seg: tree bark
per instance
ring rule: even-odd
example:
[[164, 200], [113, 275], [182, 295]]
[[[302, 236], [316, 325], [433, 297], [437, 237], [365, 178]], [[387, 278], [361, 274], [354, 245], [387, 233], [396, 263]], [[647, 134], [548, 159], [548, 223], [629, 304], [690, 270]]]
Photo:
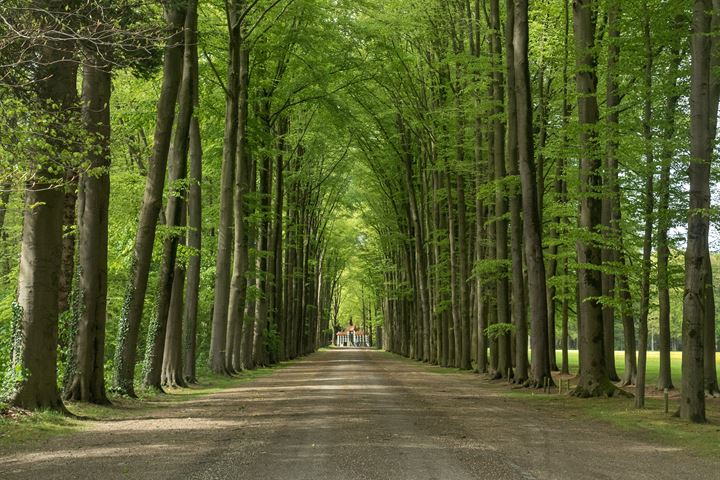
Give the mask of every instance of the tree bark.
[[688, 216], [687, 243], [685, 255], [685, 288], [683, 302], [682, 344], [683, 348], [681, 401], [679, 413], [681, 418], [698, 423], [705, 422], [704, 367], [704, 340], [703, 336], [704, 310], [706, 303], [706, 272], [705, 260], [708, 250], [708, 236], [709, 220], [706, 212], [710, 207], [710, 164], [714, 142], [709, 136], [710, 116], [710, 71], [711, 43], [710, 39], [711, 23], [710, 12], [713, 5], [710, 0], [694, 0], [691, 45], [692, 65], [691, 69], [690, 122], [691, 161], [688, 169], [690, 210]]
[[108, 53], [91, 51], [86, 52], [87, 56], [83, 68], [83, 122], [93, 147], [85, 153], [92, 169], [81, 176], [78, 211], [78, 230], [79, 234], [78, 257], [78, 292], [80, 304], [77, 314], [76, 334], [73, 342], [70, 360], [65, 379], [64, 399], [101, 404], [109, 403], [106, 395], [104, 374], [105, 352], [105, 330], [107, 313], [108, 223], [110, 188], [109, 170], [110, 164], [110, 127], [111, 66], [104, 56]]
[[[513, 185], [509, 200], [511, 217], [510, 221], [511, 243], [512, 285], [512, 312], [513, 322], [516, 328], [515, 333], [516, 344], [515, 349], [515, 369], [514, 381], [521, 384], [528, 380], [528, 333], [527, 314], [525, 306], [525, 286], [523, 270], [523, 220], [521, 216], [522, 201], [529, 192], [521, 185]], [[506, 31], [505, 38], [506, 50], [507, 88], [508, 92], [507, 113], [508, 122], [507, 127], [507, 175], [515, 178], [519, 181], [519, 154], [518, 143], [526, 140], [519, 136], [518, 125], [518, 107], [523, 109], [525, 105], [518, 105], [516, 78], [515, 47], [514, 43], [515, 19], [515, 0], [506, 0]]]
[[524, 224], [525, 255], [528, 269], [528, 287], [532, 334], [531, 342], [532, 354], [532, 376], [529, 383], [537, 388], [544, 386], [546, 382], [553, 383], [551, 374], [549, 350], [545, 267], [542, 246], [542, 226], [540, 222], [537, 191], [533, 138], [531, 88], [528, 57], [529, 34], [528, 29], [528, 0], [515, 0], [514, 57], [516, 80], [518, 151], [521, 185], [525, 193], [522, 197]]
[[142, 318], [149, 273], [158, 219], [161, 208], [172, 128], [174, 122], [176, 101], [182, 75], [184, 46], [183, 33], [186, 6], [184, 1], [167, 5], [165, 9], [165, 15], [170, 32], [164, 52], [163, 79], [158, 106], [152, 153], [137, 230], [124, 302], [118, 329], [118, 347], [116, 351], [113, 389], [118, 393], [134, 397], [135, 393], [133, 384], [139, 331]]
[[[599, 117], [596, 93], [597, 80], [596, 69], [597, 62], [595, 44], [597, 5], [594, 0], [575, 0], [573, 5], [577, 71], [576, 78], [581, 153], [579, 174], [580, 188], [580, 210], [579, 227], [588, 234], [597, 233], [601, 222], [601, 169], [596, 128]], [[602, 262], [600, 249], [596, 242], [585, 239], [577, 240], [578, 280], [578, 297], [580, 304], [579, 341], [580, 359], [580, 375], [573, 395], [583, 397], [613, 395], [616, 389], [609, 380], [604, 357], [602, 307], [598, 300], [601, 294], [601, 281], [599, 268]], [[582, 265], [591, 265], [593, 268], [583, 268]]]
[[[607, 6], [608, 38], [608, 55], [606, 75], [606, 97], [608, 138], [604, 160], [604, 193], [602, 199], [602, 225], [609, 239], [616, 241], [621, 235], [620, 228], [619, 207], [618, 169], [617, 152], [618, 148], [619, 106], [621, 100], [617, 72], [620, 53], [619, 41], [620, 33], [618, 24], [619, 16], [619, 5], [617, 0], [612, 0]], [[606, 367], [611, 381], [619, 380], [615, 363], [615, 325], [616, 309], [613, 303], [618, 277], [610, 270], [618, 260], [617, 246], [607, 245], [601, 251], [602, 261], [606, 268], [601, 273], [601, 287], [604, 300], [602, 308], [605, 357]]]
[[[502, 66], [502, 48], [500, 36], [500, 12], [498, 0], [491, 0], [490, 19], [492, 32], [491, 37], [491, 53], [494, 59], [492, 90], [494, 105], [493, 136], [493, 151], [495, 180], [498, 185], [495, 194], [495, 232], [496, 261], [498, 265], [498, 278], [496, 284], [496, 296], [497, 324], [506, 325], [510, 324], [508, 281], [508, 273], [505, 263], [508, 259], [507, 248], [507, 223], [504, 217], [507, 211], [507, 204], [504, 190], [500, 182], [506, 177], [505, 162], [505, 126], [502, 120], [504, 96]], [[496, 378], [506, 378], [511, 370], [511, 358], [510, 333], [497, 336], [497, 357], [496, 370], [490, 374]]]
[[183, 325], [183, 372], [185, 382], [189, 384], [197, 383], [196, 363], [197, 335], [197, 325], [201, 263], [202, 241], [202, 149], [199, 116], [199, 74], [197, 40], [193, 44], [192, 58], [193, 78], [193, 114], [191, 120], [189, 136], [189, 155], [190, 161], [187, 209], [187, 245], [189, 254], [186, 277], [186, 298]]
[[211, 330], [209, 365], [211, 372], [219, 374], [228, 374], [225, 351], [227, 344], [227, 338], [230, 288], [231, 248], [233, 236], [233, 191], [237, 144], [239, 109], [239, 94], [241, 27], [239, 20], [243, 0], [235, 0], [227, 3], [228, 7], [229, 53], [226, 94], [225, 122], [223, 144], [223, 157], [221, 177], [220, 214], [218, 229], [218, 237], [214, 294], [215, 292]]
[[[173, 289], [179, 294], [173, 318], [173, 340], [177, 342], [181, 340], [181, 318], [182, 294], [184, 279], [174, 288], [178, 245], [182, 235], [175, 231], [184, 227], [185, 197], [185, 183], [187, 175], [187, 159], [189, 148], [189, 132], [193, 109], [193, 90], [192, 53], [194, 48], [197, 19], [197, 0], [187, 0], [183, 39], [184, 51], [181, 74], [182, 81], [178, 99], [178, 115], [173, 139], [172, 158], [168, 174], [169, 188], [166, 210], [166, 227], [170, 229], [168, 236], [164, 241], [162, 262], [159, 275], [155, 315], [148, 328], [148, 334], [145, 354], [143, 383], [145, 387], [162, 390], [163, 361]], [[168, 382], [184, 385], [181, 372], [180, 353], [180, 345], [173, 345], [170, 352], [172, 365], [166, 365], [173, 376]]]
[[[30, 167], [36, 172], [25, 186], [25, 202], [16, 306], [13, 310], [13, 326], [12, 369], [20, 374], [9, 397], [9, 404], [26, 409], [45, 409], [65, 411], [57, 386], [58, 295], [59, 279], [61, 268], [63, 203], [62, 174], [50, 171], [49, 166], [34, 160]], [[56, 159], [58, 155], [72, 148], [65, 127], [71, 119], [77, 98], [76, 85], [76, 66], [73, 59], [73, 52], [67, 42], [51, 39], [37, 51], [36, 93], [43, 111], [51, 120], [48, 146], [40, 146], [40, 157], [45, 156], [49, 159]], [[51, 18], [42, 13], [35, 13], [39, 28], [55, 28]], [[50, 1], [44, 7], [52, 7]]]
[[652, 79], [653, 73], [653, 47], [651, 34], [649, 14], [645, 3], [644, 34], [645, 54], [644, 81], [643, 132], [645, 143], [646, 177], [645, 181], [643, 214], [645, 226], [643, 240], [643, 250], [641, 272], [640, 305], [638, 355], [638, 370], [636, 386], [635, 403], [635, 408], [644, 408], [645, 404], [646, 370], [647, 362], [648, 319], [650, 304], [650, 276], [652, 257], [652, 240], [654, 212], [654, 186], [655, 162], [652, 127], [653, 115], [652, 103], [653, 87]]
[[247, 139], [248, 103], [248, 90], [249, 86], [248, 77], [248, 51], [244, 43], [242, 27], [240, 34], [239, 83], [239, 94], [238, 101], [239, 115], [237, 125], [237, 146], [234, 185], [234, 248], [227, 323], [225, 367], [229, 372], [242, 370], [242, 337], [244, 325], [244, 315], [247, 298], [248, 243], [247, 239], [248, 229], [246, 198], [249, 188], [250, 162]]
[[680, 62], [683, 57], [680, 53], [679, 45], [683, 36], [679, 34], [686, 26], [682, 15], [676, 19], [677, 25], [676, 43], [670, 48], [672, 57], [668, 74], [671, 91], [667, 98], [664, 111], [663, 134], [660, 175], [658, 187], [658, 194], [657, 257], [657, 282], [659, 306], [659, 373], [656, 389], [661, 390], [674, 388], [671, 371], [670, 293], [668, 269], [670, 254], [668, 235], [670, 224], [670, 212], [669, 214], [671, 167], [675, 152], [672, 142], [676, 131], [676, 122], [675, 117], [680, 96], [677, 92]]

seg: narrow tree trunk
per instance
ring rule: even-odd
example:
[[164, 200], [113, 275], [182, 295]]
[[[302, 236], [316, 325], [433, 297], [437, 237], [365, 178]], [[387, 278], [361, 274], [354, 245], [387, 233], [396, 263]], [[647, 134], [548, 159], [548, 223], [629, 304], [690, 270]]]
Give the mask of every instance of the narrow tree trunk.
[[[495, 61], [493, 73], [493, 97], [495, 118], [493, 122], [493, 152], [495, 180], [498, 184], [495, 194], [495, 231], [496, 261], [504, 263], [508, 259], [507, 248], [507, 223], [504, 217], [507, 210], [507, 204], [504, 190], [501, 183], [506, 174], [505, 167], [505, 126], [502, 120], [504, 93], [502, 67], [502, 49], [500, 37], [500, 12], [498, 0], [491, 0], [490, 19], [492, 32], [491, 37], [491, 52]], [[508, 278], [507, 267], [499, 266], [497, 275], [496, 294], [497, 323], [501, 325], [510, 325]], [[510, 333], [499, 335], [497, 341], [497, 358], [496, 371], [491, 374], [496, 378], [507, 377], [511, 369], [511, 360]]]
[[715, 326], [716, 317], [714, 291], [714, 283], [711, 258], [709, 252], [706, 253], [704, 263], [706, 269], [704, 321], [703, 330], [704, 354], [704, 383], [706, 393], [714, 397], [720, 390], [718, 385], [716, 363], [716, 352], [715, 345], [716, 341]]
[[63, 243], [61, 265], [61, 271], [59, 280], [58, 303], [59, 314], [61, 314], [69, 310], [70, 306], [69, 301], [73, 285], [73, 281], [75, 274], [76, 227], [77, 223], [76, 212], [78, 197], [79, 178], [74, 169], [70, 168], [66, 171], [65, 177], [63, 215]]
[[199, 105], [198, 76], [198, 60], [197, 45], [194, 45], [193, 58], [193, 84], [194, 90], [193, 97], [194, 105], [190, 128], [189, 151], [190, 162], [187, 209], [187, 244], [190, 255], [188, 259], [186, 279], [186, 297], [183, 330], [183, 375], [186, 383], [197, 383], [196, 364], [197, 324], [201, 266], [202, 236], [202, 203], [201, 199], [202, 171], [202, 148], [198, 115]]
[[[512, 312], [513, 322], [516, 328], [515, 362], [516, 368], [514, 380], [522, 385], [528, 378], [528, 329], [525, 296], [525, 287], [523, 267], [523, 221], [521, 217], [522, 202], [529, 192], [519, 185], [513, 185], [509, 200], [511, 217], [510, 221], [511, 243], [512, 281]], [[508, 176], [515, 177], [519, 182], [518, 141], [525, 141], [518, 134], [518, 103], [516, 83], [516, 67], [514, 58], [515, 0], [506, 0], [506, 31], [505, 35], [508, 101], [507, 108], [508, 125], [507, 130], [507, 153], [508, 157], [507, 168]]]
[[247, 237], [248, 229], [246, 198], [249, 188], [249, 177], [251, 168], [248, 147], [247, 133], [248, 109], [248, 90], [249, 86], [248, 67], [249, 53], [241, 30], [240, 36], [239, 83], [239, 115], [237, 125], [237, 146], [235, 160], [234, 197], [234, 245], [232, 273], [230, 288], [226, 341], [225, 368], [229, 372], [242, 370], [242, 339], [244, 324], [244, 315], [247, 299], [247, 280], [246, 276], [249, 258]]
[[650, 21], [647, 4], [645, 5], [644, 34], [645, 51], [644, 86], [643, 130], [645, 143], [646, 176], [644, 194], [644, 206], [643, 210], [645, 226], [643, 241], [643, 248], [640, 297], [639, 337], [638, 348], [638, 372], [636, 385], [635, 408], [645, 408], [645, 396], [647, 357], [648, 321], [650, 302], [650, 276], [652, 257], [652, 241], [654, 210], [654, 181], [655, 169], [653, 137], [652, 128], [653, 114], [652, 105], [653, 85], [652, 81], [653, 69], [653, 47], [650, 29]]
[[233, 237], [233, 191], [237, 144], [239, 105], [239, 94], [241, 27], [239, 19], [244, 1], [234, 0], [226, 3], [228, 10], [227, 14], [229, 35], [229, 47], [228, 74], [225, 101], [226, 106], [223, 145], [223, 158], [221, 170], [220, 216], [218, 227], [218, 242], [217, 246], [213, 312], [210, 341], [209, 368], [213, 373], [227, 374], [225, 353], [227, 338], [227, 325], [230, 288], [231, 248]]
[[[608, 55], [606, 75], [606, 95], [608, 138], [604, 160], [604, 193], [602, 199], [602, 224], [607, 236], [616, 241], [621, 236], [619, 210], [618, 166], [617, 153], [618, 148], [619, 106], [621, 101], [617, 71], [620, 53], [619, 43], [620, 31], [618, 26], [619, 16], [619, 3], [615, 0], [611, 0], [607, 7], [608, 35]], [[615, 363], [615, 325], [616, 309], [612, 303], [618, 281], [617, 276], [607, 269], [613, 269], [613, 263], [618, 261], [617, 246], [606, 246], [601, 250], [602, 261], [606, 268], [601, 272], [601, 282], [602, 295], [606, 299], [602, 306], [603, 320], [603, 330], [606, 368], [611, 381], [619, 380]], [[632, 353], [634, 360], [634, 349]]]
[[[658, 187], [658, 194], [657, 259], [657, 282], [659, 306], [659, 373], [656, 389], [661, 390], [674, 388], [671, 371], [670, 293], [668, 269], [670, 254], [668, 235], [670, 224], [670, 214], [668, 210], [670, 203], [670, 180], [672, 161], [676, 152], [672, 144], [676, 129], [676, 122], [675, 118], [680, 97], [677, 91], [680, 63], [683, 57], [680, 53], [679, 43], [683, 35], [676, 35], [676, 42], [671, 49], [672, 56], [669, 73], [671, 93], [667, 97], [665, 108], [665, 118], [663, 124], [663, 143], [661, 159], [660, 177]], [[685, 23], [681, 15], [677, 19], [678, 25], [677, 32], [681, 32]]]
[[[182, 345], [183, 333], [184, 292], [186, 268], [183, 263], [177, 263], [174, 270], [170, 301], [167, 320], [167, 328], [164, 343], [163, 357], [161, 369], [161, 385], [171, 387], [186, 387], [183, 369], [183, 350]], [[185, 217], [183, 213], [180, 227], [185, 225]], [[185, 243], [185, 239], [180, 239], [180, 244]]]

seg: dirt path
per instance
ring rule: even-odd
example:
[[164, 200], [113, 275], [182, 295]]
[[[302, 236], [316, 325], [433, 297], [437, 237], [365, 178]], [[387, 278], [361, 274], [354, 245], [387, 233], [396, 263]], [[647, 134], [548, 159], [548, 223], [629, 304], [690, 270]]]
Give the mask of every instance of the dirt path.
[[90, 431], [63, 437], [56, 437], [0, 455], [0, 479], [251, 479], [255, 480], [400, 479], [412, 480], [633, 478], [638, 479], [717, 478], [720, 461], [695, 458], [680, 450], [663, 448], [628, 437], [606, 425], [548, 416], [527, 403], [497, 395], [497, 388], [482, 386], [467, 375], [430, 373], [420, 366], [371, 350], [333, 350], [315, 354], [273, 374], [213, 395], [171, 406], [156, 417], [94, 423]]

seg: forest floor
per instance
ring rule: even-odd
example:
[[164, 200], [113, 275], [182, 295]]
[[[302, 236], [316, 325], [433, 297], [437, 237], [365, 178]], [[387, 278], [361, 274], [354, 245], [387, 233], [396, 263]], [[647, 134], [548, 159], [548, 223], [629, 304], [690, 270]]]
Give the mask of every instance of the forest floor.
[[[244, 383], [155, 408], [128, 411], [110, 420], [88, 421], [84, 431], [0, 446], [0, 479], [280, 479], [303, 480], [350, 479], [524, 479], [629, 478], [638, 479], [717, 478], [720, 457], [711, 453], [720, 447], [720, 418], [713, 418], [697, 432], [712, 449], [696, 448], [697, 444], [661, 434], [671, 428], [647, 431], [625, 423], [599, 419], [618, 416], [631, 408], [622, 400], [582, 401], [558, 395], [509, 388], [506, 383], [484, 381], [476, 375], [431, 367], [370, 349], [324, 350]], [[681, 427], [680, 421], [652, 411], [642, 423], [669, 422], [670, 427]]]

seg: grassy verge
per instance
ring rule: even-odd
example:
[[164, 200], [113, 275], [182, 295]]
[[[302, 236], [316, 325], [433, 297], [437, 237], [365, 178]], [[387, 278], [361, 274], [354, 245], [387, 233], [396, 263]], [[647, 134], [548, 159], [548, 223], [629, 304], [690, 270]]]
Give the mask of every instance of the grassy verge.
[[7, 409], [5, 405], [0, 404], [0, 448], [7, 447], [25, 442], [40, 440], [49, 436], [67, 434], [81, 431], [93, 425], [88, 421], [104, 421], [140, 418], [179, 403], [239, 386], [254, 379], [269, 375], [276, 370], [290, 364], [287, 361], [275, 366], [248, 371], [232, 377], [210, 374], [201, 375], [199, 383], [188, 388], [168, 389], [165, 394], [143, 391], [138, 391], [139, 398], [135, 399], [110, 395], [111, 405], [105, 406], [71, 402], [66, 402], [66, 407], [76, 418], [65, 416], [56, 412], [45, 411], [35, 412], [27, 412]]

